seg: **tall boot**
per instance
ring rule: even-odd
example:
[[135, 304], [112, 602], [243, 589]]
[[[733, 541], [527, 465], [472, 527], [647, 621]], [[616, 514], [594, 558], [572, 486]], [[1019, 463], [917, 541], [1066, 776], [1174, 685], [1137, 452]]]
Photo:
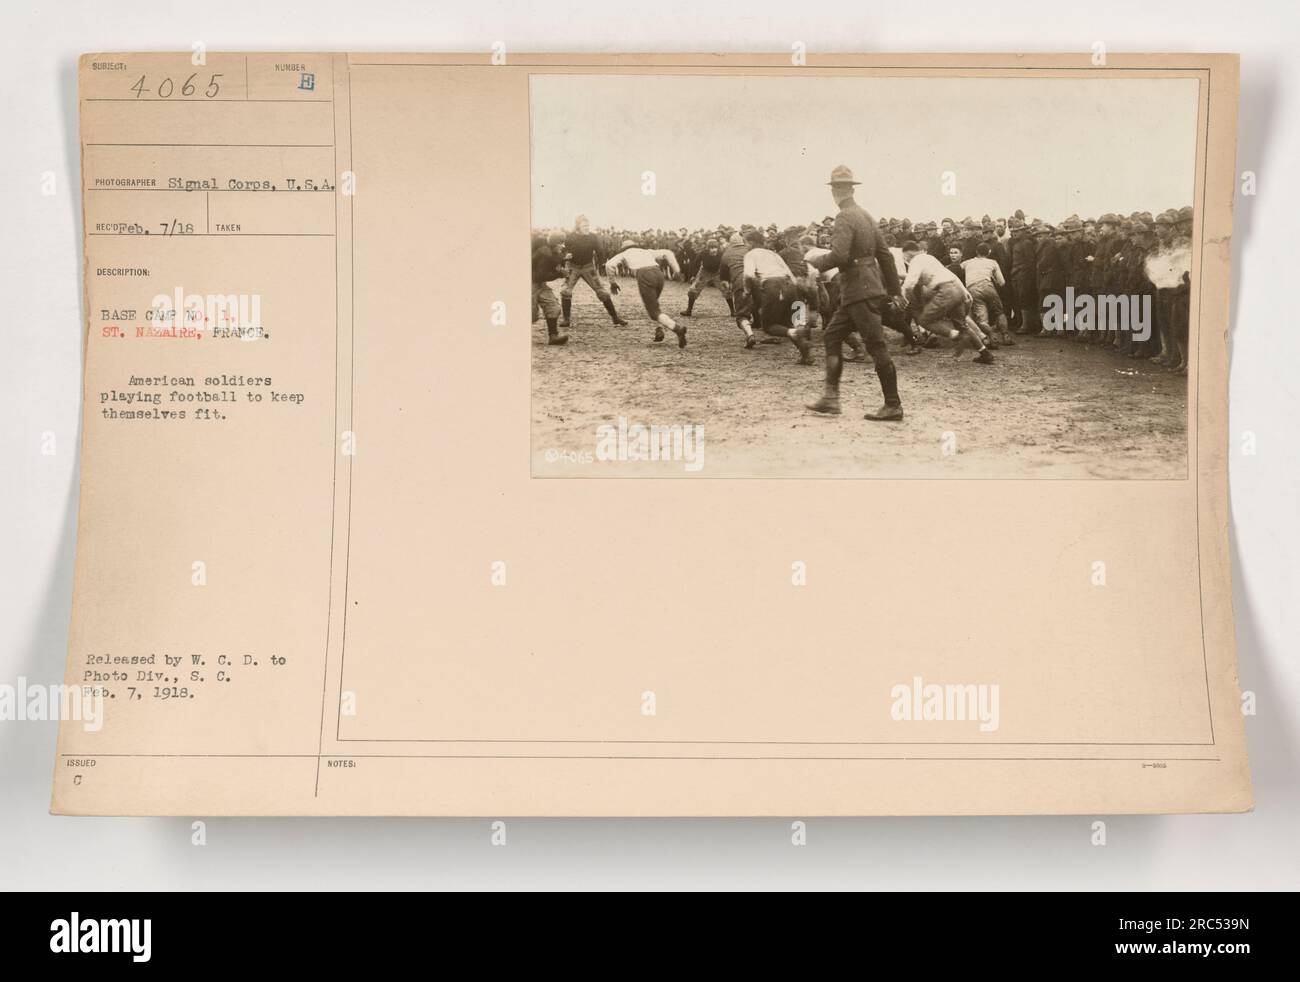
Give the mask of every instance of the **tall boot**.
[[876, 364], [876, 371], [881, 387], [884, 399], [884, 403], [880, 409], [864, 415], [864, 419], [872, 421], [900, 421], [903, 417], [903, 412], [897, 386], [897, 371], [891, 359], [883, 364]]
[[693, 308], [697, 299], [698, 295], [688, 291], [687, 300], [688, 300], [687, 307], [679, 315], [689, 317], [693, 316]]
[[571, 310], [572, 300], [570, 296], [562, 296], [561, 300], [562, 318], [560, 322], [560, 326], [567, 327], [571, 326]]
[[601, 298], [603, 305], [610, 316], [612, 321], [615, 326], [626, 326], [628, 322], [620, 317], [615, 308], [612, 297], [606, 296]]
[[818, 401], [805, 407], [811, 411], [831, 415], [838, 415], [842, 412], [840, 402], [838, 381], [833, 382], [828, 379], [825, 383], [824, 393]]
[[565, 345], [569, 339], [569, 335], [559, 332], [556, 319], [552, 317], [547, 318], [548, 345]]
[[727, 294], [725, 297], [729, 310], [730, 316], [735, 316], [735, 305], [731, 295]]

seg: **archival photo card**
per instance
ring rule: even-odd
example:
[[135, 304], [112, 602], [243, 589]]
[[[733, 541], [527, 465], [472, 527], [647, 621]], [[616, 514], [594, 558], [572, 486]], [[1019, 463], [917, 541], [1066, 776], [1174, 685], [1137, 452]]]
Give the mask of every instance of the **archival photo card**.
[[79, 75], [86, 329], [76, 569], [64, 693], [87, 710], [61, 723], [52, 808], [63, 814], [290, 815], [898, 815], [1245, 811], [1253, 805], [1235, 660], [1227, 516], [1227, 334], [1238, 63], [1225, 55], [855, 55], [540, 55], [208, 53], [200, 72], [186, 54], [86, 54]]

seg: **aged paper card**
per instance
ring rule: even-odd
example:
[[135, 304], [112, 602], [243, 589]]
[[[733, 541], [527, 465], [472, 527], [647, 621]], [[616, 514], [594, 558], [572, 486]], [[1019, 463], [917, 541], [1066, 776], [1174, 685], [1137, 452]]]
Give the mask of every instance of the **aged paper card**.
[[1245, 811], [1252, 801], [1237, 683], [1227, 537], [1227, 324], [1238, 66], [1235, 55], [1083, 56], [469, 56], [264, 54], [87, 54], [80, 65], [86, 333], [82, 478], [74, 609], [66, 683], [83, 711], [61, 727], [52, 809], [69, 814], [785, 815]]

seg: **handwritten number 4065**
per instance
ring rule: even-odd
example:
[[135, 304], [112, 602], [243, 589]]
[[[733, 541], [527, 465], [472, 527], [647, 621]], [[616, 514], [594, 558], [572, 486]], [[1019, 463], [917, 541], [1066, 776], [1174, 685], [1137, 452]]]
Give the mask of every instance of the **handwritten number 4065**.
[[[165, 99], [171, 98], [176, 90], [176, 85], [172, 78], [168, 77], [162, 79], [158, 86], [157, 93], [158, 98]], [[222, 74], [212, 74], [203, 94], [207, 99], [215, 98], [221, 89], [217, 80], [221, 78]], [[180, 94], [184, 97], [193, 97], [198, 90], [195, 84], [198, 73], [194, 73], [180, 87]], [[136, 92], [136, 99], [153, 90], [146, 87], [146, 76], [142, 75], [138, 81], [130, 89]]]

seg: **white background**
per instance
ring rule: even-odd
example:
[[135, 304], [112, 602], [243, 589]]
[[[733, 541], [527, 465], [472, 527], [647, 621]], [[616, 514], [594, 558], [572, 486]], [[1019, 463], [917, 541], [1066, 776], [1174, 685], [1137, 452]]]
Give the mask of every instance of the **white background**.
[[[1243, 57], [1237, 168], [1258, 173], [1258, 196], [1238, 196], [1234, 228], [1230, 432], [1233, 577], [1241, 682], [1258, 696], [1258, 715], [1246, 721], [1258, 806], [1249, 816], [1107, 817], [1108, 845], [1090, 845], [1092, 817], [809, 820], [807, 847], [791, 847], [789, 820], [637, 821], [510, 821], [507, 848], [489, 845], [489, 820], [208, 820], [206, 847], [193, 847], [187, 819], [73, 819], [48, 816], [55, 724], [0, 721], [0, 887], [126, 889], [318, 888], [1011, 888], [1300, 888], [1296, 641], [1300, 610], [1296, 565], [1300, 496], [1300, 456], [1293, 438], [1300, 350], [1295, 294], [1300, 167], [1300, 6], [1291, 3], [1094, 0], [1078, 3], [927, 0], [911, 4], [825, 3], [800, 6], [781, 0], [712, 5], [694, 0], [647, 0], [610, 4], [434, 3], [332, 0], [290, 4], [226, 1], [207, 9], [193, 3], [2, 2], [0, 12], [3, 202], [0, 241], [4, 319], [0, 332], [0, 516], [0, 683], [62, 681], [74, 554], [82, 333], [76, 58], [87, 51], [188, 50], [197, 40], [213, 51], [486, 51], [499, 39], [513, 52], [783, 52], [802, 40], [810, 52], [1088, 52], [1099, 39], [1113, 52], [1236, 51]], [[1001, 129], [1029, 120], [989, 119], [990, 153]], [[41, 434], [56, 433], [57, 454], [41, 455]], [[57, 174], [57, 195], [41, 195], [42, 174]], [[1241, 453], [1246, 432], [1256, 434], [1256, 456]], [[1006, 161], [1033, 179], [1033, 161]]]

